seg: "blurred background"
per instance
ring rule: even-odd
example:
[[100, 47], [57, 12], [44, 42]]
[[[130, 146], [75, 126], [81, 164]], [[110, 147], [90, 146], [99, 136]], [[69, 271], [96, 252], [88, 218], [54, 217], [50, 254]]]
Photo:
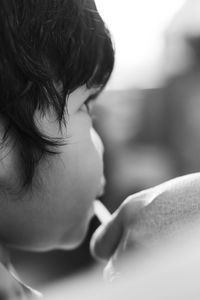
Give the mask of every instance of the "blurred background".
[[[112, 34], [116, 52], [116, 65], [111, 79], [106, 89], [100, 97], [94, 110], [94, 124], [102, 137], [105, 144], [105, 171], [107, 179], [106, 192], [102, 200], [110, 210], [114, 211], [119, 204], [130, 194], [152, 186], [174, 177], [188, 173], [200, 171], [200, 28], [200, 1], [196, 0], [139, 0], [125, 0], [121, 1], [111, 0], [97, 0], [97, 5]], [[80, 271], [92, 267], [95, 263], [89, 253], [88, 246], [91, 234], [98, 225], [98, 221], [93, 219], [88, 236], [82, 246], [75, 251], [57, 251], [41, 254], [13, 251], [13, 261], [22, 277], [26, 282], [37, 288], [63, 277], [69, 277]]]

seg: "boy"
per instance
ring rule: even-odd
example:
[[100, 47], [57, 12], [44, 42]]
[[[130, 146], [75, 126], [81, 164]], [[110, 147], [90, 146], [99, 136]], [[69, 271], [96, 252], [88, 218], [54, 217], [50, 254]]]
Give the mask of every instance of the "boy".
[[[105, 85], [113, 69], [114, 57], [112, 43], [108, 32], [96, 9], [94, 2], [89, 0], [2, 0], [0, 4], [0, 111], [1, 139], [0, 182], [1, 186], [0, 209], [0, 239], [1, 243], [0, 260], [0, 298], [5, 299], [24, 299], [29, 291], [23, 284], [17, 281], [9, 271], [13, 271], [9, 261], [8, 248], [13, 247], [35, 251], [42, 251], [59, 248], [70, 249], [78, 246], [83, 240], [93, 213], [93, 200], [102, 193], [104, 180], [102, 159], [103, 147], [99, 137], [92, 127], [91, 117], [89, 113], [90, 102], [99, 94]], [[123, 232], [131, 228], [139, 231], [141, 222], [148, 220], [148, 211], [156, 217], [160, 215], [162, 199], [168, 200], [165, 193], [166, 188], [156, 187], [125, 201], [113, 217], [112, 221], [105, 227], [104, 235], [97, 239], [93, 238], [96, 255], [109, 258], [117, 247]], [[170, 184], [171, 198], [176, 200], [183, 187], [184, 196], [187, 188], [198, 205], [199, 191], [199, 174], [195, 178], [188, 176], [186, 180]], [[107, 231], [115, 233], [102, 244]], [[135, 215], [140, 223], [135, 227]], [[170, 207], [172, 202], [168, 201], [165, 207]], [[150, 202], [155, 205], [145, 206]], [[173, 186], [179, 187], [173, 190]], [[159, 201], [151, 201], [159, 198]]]
[[25, 297], [27, 290], [25, 286], [17, 282], [8, 271], [10, 266], [7, 248], [12, 247], [34, 251], [44, 251], [54, 249], [71, 249], [76, 247], [83, 241], [90, 221], [93, 216], [93, 200], [102, 194], [104, 181], [102, 157], [103, 153], [103, 147], [99, 137], [93, 128], [90, 113], [90, 104], [103, 89], [111, 74], [114, 62], [114, 55], [110, 35], [97, 11], [93, 0], [2, 0], [0, 4], [0, 130], [1, 137], [0, 166], [0, 239], [1, 243], [0, 288], [0, 299], [15, 299]]

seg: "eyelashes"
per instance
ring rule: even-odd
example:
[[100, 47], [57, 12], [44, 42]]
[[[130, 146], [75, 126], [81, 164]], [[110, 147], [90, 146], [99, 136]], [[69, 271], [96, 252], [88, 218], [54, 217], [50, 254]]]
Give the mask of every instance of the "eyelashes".
[[96, 118], [95, 114], [94, 116], [95, 111], [94, 108], [96, 104], [96, 101], [101, 91], [97, 90], [95, 92], [88, 96], [82, 105], [81, 104], [80, 110], [83, 111], [88, 114], [92, 121], [94, 121]]
[[94, 102], [89, 99], [87, 100], [86, 101], [84, 104], [87, 110], [87, 112], [91, 117], [92, 113], [92, 109], [94, 105]]
[[91, 115], [92, 111], [93, 108], [96, 102], [96, 98], [97, 99], [100, 92], [98, 91], [95, 92], [97, 93], [92, 94], [88, 97], [84, 103], [87, 109], [88, 114]]

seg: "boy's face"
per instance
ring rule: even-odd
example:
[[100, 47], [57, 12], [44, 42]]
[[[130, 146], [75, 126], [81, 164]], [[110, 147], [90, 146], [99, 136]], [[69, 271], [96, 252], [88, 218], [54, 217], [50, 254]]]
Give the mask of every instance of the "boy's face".
[[39, 176], [40, 186], [36, 179], [33, 183], [33, 191], [28, 193], [21, 199], [17, 201], [9, 201], [5, 206], [3, 214], [0, 224], [4, 229], [2, 238], [5, 238], [11, 245], [26, 249], [39, 250], [46, 250], [56, 248], [74, 248], [82, 242], [86, 234], [89, 223], [93, 215], [93, 200], [97, 198], [102, 192], [104, 179], [103, 174], [103, 162], [102, 158], [103, 150], [103, 146], [99, 137], [92, 127], [91, 118], [88, 113], [84, 103], [91, 92], [82, 87], [78, 89], [70, 95], [68, 102], [68, 109], [67, 126], [62, 128], [62, 134], [59, 132], [57, 122], [50, 114], [43, 119], [36, 114], [36, 118], [40, 130], [52, 137], [64, 137], [66, 144], [58, 149], [61, 153], [55, 156], [51, 156], [45, 161], [41, 162], [39, 170]]

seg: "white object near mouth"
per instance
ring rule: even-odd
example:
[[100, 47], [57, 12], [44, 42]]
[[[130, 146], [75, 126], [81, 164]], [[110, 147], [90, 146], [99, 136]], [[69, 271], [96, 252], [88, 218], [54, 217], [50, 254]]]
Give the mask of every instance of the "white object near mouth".
[[95, 214], [99, 220], [102, 224], [110, 221], [111, 217], [111, 213], [108, 210], [99, 200], [95, 200], [94, 203], [94, 210]]

